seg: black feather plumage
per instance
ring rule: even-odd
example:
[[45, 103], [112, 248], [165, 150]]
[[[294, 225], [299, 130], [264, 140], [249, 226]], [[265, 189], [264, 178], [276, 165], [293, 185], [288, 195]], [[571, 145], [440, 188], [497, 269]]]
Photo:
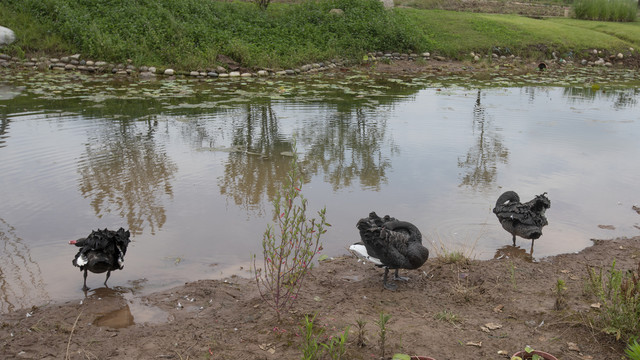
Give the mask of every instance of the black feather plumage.
[[83, 289], [87, 290], [86, 282], [87, 272], [100, 273], [107, 272], [106, 278], [104, 283], [105, 287], [110, 275], [111, 271], [123, 269], [123, 265], [124, 259], [130, 239], [130, 232], [121, 228], [116, 231], [106, 229], [102, 230], [92, 231], [88, 237], [69, 242], [81, 248], [72, 261], [73, 265], [80, 268], [84, 273], [84, 282]]
[[550, 201], [545, 193], [535, 196], [535, 198], [522, 204], [518, 195], [515, 191], [506, 191], [497, 200], [493, 211], [503, 228], [512, 235], [513, 244], [515, 247], [516, 241], [516, 236], [533, 240], [538, 239], [542, 234], [542, 228], [548, 224], [545, 212], [550, 206]]
[[366, 255], [375, 259], [378, 266], [385, 267], [384, 287], [394, 290], [397, 285], [387, 283], [388, 269], [395, 269], [395, 279], [405, 279], [398, 276], [398, 269], [417, 269], [425, 263], [429, 255], [428, 249], [422, 245], [422, 236], [418, 228], [414, 225], [405, 221], [401, 221], [387, 215], [381, 218], [374, 212], [371, 212], [368, 218], [361, 218], [356, 225], [359, 231], [362, 243], [366, 249]]

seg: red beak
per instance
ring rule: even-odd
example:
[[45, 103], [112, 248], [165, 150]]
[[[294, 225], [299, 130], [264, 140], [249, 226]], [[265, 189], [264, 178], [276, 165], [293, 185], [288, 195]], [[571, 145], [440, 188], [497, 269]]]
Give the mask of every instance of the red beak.
[[70, 239], [69, 244], [74, 245], [76, 244], [77, 240], [71, 240]]

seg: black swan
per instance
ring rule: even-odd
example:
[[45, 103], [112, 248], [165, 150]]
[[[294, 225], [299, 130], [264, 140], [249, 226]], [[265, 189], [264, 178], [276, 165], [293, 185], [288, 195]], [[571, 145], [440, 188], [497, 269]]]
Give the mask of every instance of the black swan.
[[80, 249], [72, 261], [73, 265], [79, 267], [81, 271], [84, 271], [84, 281], [83, 290], [89, 290], [86, 284], [87, 272], [100, 273], [107, 272], [104, 284], [106, 287], [111, 271], [122, 269], [127, 247], [130, 241], [130, 232], [121, 228], [116, 231], [106, 229], [102, 230], [92, 231], [90, 235], [85, 238], [69, 241], [70, 244], [80, 247]]
[[357, 224], [362, 242], [351, 245], [350, 250], [360, 257], [364, 258], [385, 269], [383, 284], [386, 289], [397, 290], [397, 284], [387, 282], [389, 269], [395, 269], [394, 280], [408, 280], [408, 278], [398, 276], [398, 269], [417, 269], [425, 263], [429, 255], [428, 249], [422, 245], [422, 236], [418, 228], [411, 223], [398, 220], [387, 215], [381, 219], [375, 212], [371, 212], [368, 218], [360, 219]]
[[506, 191], [497, 200], [493, 211], [496, 215], [503, 228], [513, 236], [513, 247], [516, 243], [516, 235], [526, 239], [531, 239], [533, 248], [533, 241], [542, 235], [542, 228], [548, 224], [545, 214], [546, 209], [550, 208], [550, 201], [546, 195], [546, 192], [525, 203], [520, 203], [520, 199], [517, 193], [513, 191]]

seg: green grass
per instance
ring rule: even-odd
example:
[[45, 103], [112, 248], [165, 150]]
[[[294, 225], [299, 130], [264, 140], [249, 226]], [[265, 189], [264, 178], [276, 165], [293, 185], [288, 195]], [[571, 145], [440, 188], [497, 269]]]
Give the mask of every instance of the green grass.
[[636, 0], [576, 0], [573, 6], [575, 15], [577, 19], [591, 20], [618, 21], [633, 22], [637, 19], [638, 4]]
[[[610, 23], [569, 19], [553, 19], [541, 20], [513, 15], [487, 14], [405, 8], [387, 11], [378, 0], [321, 0], [300, 2], [273, 3], [263, 12], [252, 2], [226, 2], [206, 0], [5, 0], [0, 3], [0, 23], [15, 30], [18, 41], [2, 51], [19, 56], [31, 56], [38, 53], [54, 55], [80, 53], [86, 58], [116, 62], [132, 59], [135, 64], [188, 69], [201, 69], [215, 65], [218, 54], [225, 54], [248, 68], [288, 68], [311, 62], [340, 58], [359, 60], [368, 51], [425, 52], [460, 59], [467, 57], [471, 51], [485, 54], [498, 47], [506, 53], [534, 58], [547, 58], [551, 51], [566, 52], [594, 48], [618, 52], [632, 47], [640, 48], [640, 23]], [[329, 14], [331, 8], [343, 9], [344, 15]]]
[[572, 19], [551, 19], [543, 20], [511, 15], [467, 13], [433, 10], [398, 9], [405, 14], [425, 39], [422, 43], [428, 45], [426, 51], [437, 52], [453, 58], [472, 51], [486, 54], [495, 47], [506, 48], [514, 54], [526, 57], [539, 57], [554, 50], [563, 53], [571, 51], [575, 52], [590, 48], [607, 49], [612, 51], [626, 49], [631, 46], [637, 48], [640, 43], [640, 22], [626, 24], [597, 22], [590, 22]]

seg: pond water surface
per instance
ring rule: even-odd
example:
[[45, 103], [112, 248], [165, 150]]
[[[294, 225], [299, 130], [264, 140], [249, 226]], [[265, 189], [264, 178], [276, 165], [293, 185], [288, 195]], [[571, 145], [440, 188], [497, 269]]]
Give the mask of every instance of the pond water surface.
[[[547, 213], [549, 224], [533, 249], [533, 258], [581, 250], [592, 243], [589, 239], [639, 235], [640, 216], [631, 207], [640, 202], [640, 145], [640, 86], [593, 86], [593, 79], [545, 86], [526, 80], [457, 85], [432, 78], [411, 81], [395, 79], [378, 80], [366, 77], [209, 81], [165, 80], [132, 83], [68, 75], [16, 74], [0, 78], [0, 258], [1, 310], [5, 311], [45, 302], [82, 298], [82, 274], [70, 264], [76, 250], [67, 241], [88, 235], [92, 229], [125, 227], [133, 233], [124, 270], [112, 273], [109, 285], [147, 292], [199, 279], [224, 277], [233, 274], [249, 276], [251, 254], [261, 254], [262, 234], [273, 216], [271, 201], [283, 182], [291, 159], [288, 155], [295, 137], [306, 180], [302, 190], [313, 213], [325, 205], [331, 227], [323, 239], [324, 254], [334, 256], [347, 254], [347, 246], [360, 239], [354, 224], [372, 211], [412, 222], [420, 228], [433, 255], [457, 249], [477, 259], [489, 259], [512, 251], [510, 235], [502, 229], [491, 211], [499, 194], [515, 189], [524, 201], [546, 191], [552, 203]], [[88, 287], [101, 288], [105, 275], [89, 274]], [[531, 254], [530, 241], [519, 239], [516, 252]]]

